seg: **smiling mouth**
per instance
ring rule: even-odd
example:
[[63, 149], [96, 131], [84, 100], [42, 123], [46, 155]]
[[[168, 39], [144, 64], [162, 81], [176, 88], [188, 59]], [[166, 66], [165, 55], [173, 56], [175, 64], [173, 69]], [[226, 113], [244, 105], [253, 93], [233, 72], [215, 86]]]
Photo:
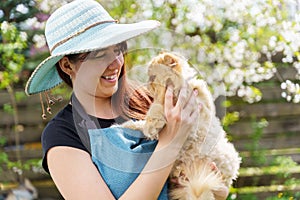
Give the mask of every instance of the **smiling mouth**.
[[107, 76], [101, 76], [101, 78], [103, 78], [107, 80], [115, 80], [117, 77], [116, 73], [115, 75]]

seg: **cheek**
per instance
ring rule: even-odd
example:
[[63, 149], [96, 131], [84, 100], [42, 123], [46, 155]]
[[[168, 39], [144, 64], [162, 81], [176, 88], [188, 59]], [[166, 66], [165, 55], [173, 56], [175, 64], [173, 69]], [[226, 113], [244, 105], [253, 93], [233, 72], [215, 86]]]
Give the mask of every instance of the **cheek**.
[[90, 80], [99, 79], [99, 78], [103, 73], [105, 71], [105, 67], [101, 66], [102, 65], [96, 66], [98, 65], [92, 65], [83, 63], [78, 69], [77, 74], [76, 72], [76, 77], [81, 80]]
[[99, 67], [85, 66], [87, 65], [82, 64], [78, 69], [76, 73], [76, 77], [74, 81], [74, 87], [77, 87], [78, 90], [80, 88], [88, 91], [95, 90], [96, 87], [99, 81], [99, 79], [104, 70], [103, 68]]

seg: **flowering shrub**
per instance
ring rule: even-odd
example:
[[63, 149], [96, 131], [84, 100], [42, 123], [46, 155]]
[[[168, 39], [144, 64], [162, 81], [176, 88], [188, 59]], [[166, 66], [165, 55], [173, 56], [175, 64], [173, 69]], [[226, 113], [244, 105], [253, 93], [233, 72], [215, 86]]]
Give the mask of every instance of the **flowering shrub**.
[[5, 89], [13, 84], [19, 80], [19, 74], [25, 61], [25, 56], [23, 55], [23, 51], [26, 47], [27, 35], [25, 32], [19, 32], [15, 25], [11, 24], [6, 21], [0, 23], [0, 41], [1, 39], [0, 48], [0, 53], [1, 57], [0, 66], [0, 89]]
[[299, 103], [300, 101], [300, 88], [298, 83], [295, 83], [290, 80], [287, 80], [281, 83], [281, 89], [285, 90], [287, 90], [281, 93], [282, 97], [287, 99], [287, 101], [293, 101], [295, 103]]
[[[153, 46], [181, 52], [202, 72], [205, 78], [213, 88], [215, 97], [222, 95], [232, 96], [237, 95], [251, 103], [261, 100], [261, 92], [253, 84], [272, 78], [277, 73], [278, 56], [280, 56], [279, 63], [285, 63], [296, 68], [297, 72], [294, 80], [281, 80], [286, 91], [282, 96], [298, 104], [300, 94], [299, 85], [295, 80], [299, 80], [300, 68], [299, 58], [300, 34], [300, 17], [297, 7], [297, 1], [293, 0], [249, 0], [245, 1], [235, 0], [183, 0], [179, 1], [167, 0], [153, 1], [149, 0], [137, 1], [128, 0], [120, 2], [110, 2], [104, 5], [122, 22], [132, 22], [152, 18], [162, 21], [162, 27], [155, 37], [144, 36], [142, 41], [138, 40], [135, 46], [153, 43]], [[124, 10], [123, 14], [120, 9]]]

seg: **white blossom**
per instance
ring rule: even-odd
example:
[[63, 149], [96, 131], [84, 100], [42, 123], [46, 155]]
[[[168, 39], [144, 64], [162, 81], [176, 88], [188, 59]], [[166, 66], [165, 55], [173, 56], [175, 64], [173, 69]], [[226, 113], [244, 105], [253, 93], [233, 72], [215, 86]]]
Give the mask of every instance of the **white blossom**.
[[5, 33], [9, 30], [9, 23], [7, 21], [3, 21], [1, 24], [1, 30], [4, 34]]
[[44, 35], [40, 34], [37, 34], [33, 36], [33, 41], [35, 42], [35, 46], [38, 48], [44, 47], [46, 44], [46, 40]]
[[16, 6], [16, 10], [21, 13], [24, 14], [28, 13], [29, 9], [23, 4], [19, 4]]
[[21, 31], [20, 34], [20, 39], [23, 41], [27, 41], [27, 33], [23, 31]]

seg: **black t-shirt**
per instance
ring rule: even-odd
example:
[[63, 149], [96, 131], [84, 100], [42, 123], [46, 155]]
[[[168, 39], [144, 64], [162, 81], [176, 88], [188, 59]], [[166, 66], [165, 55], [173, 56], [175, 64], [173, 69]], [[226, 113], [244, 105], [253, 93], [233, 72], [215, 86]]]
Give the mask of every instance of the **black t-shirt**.
[[[74, 122], [73, 118], [72, 105], [69, 104], [64, 108], [48, 123], [43, 132], [41, 138], [42, 145], [43, 151], [43, 160], [42, 165], [45, 171], [49, 173], [47, 161], [47, 153], [50, 148], [57, 146], [67, 146], [77, 148], [88, 152], [87, 148], [83, 144], [80, 139], [79, 135], [77, 133]], [[117, 122], [120, 123], [126, 121], [120, 117], [115, 119], [107, 119], [95, 118], [96, 121], [97, 119], [101, 128], [106, 128]]]

